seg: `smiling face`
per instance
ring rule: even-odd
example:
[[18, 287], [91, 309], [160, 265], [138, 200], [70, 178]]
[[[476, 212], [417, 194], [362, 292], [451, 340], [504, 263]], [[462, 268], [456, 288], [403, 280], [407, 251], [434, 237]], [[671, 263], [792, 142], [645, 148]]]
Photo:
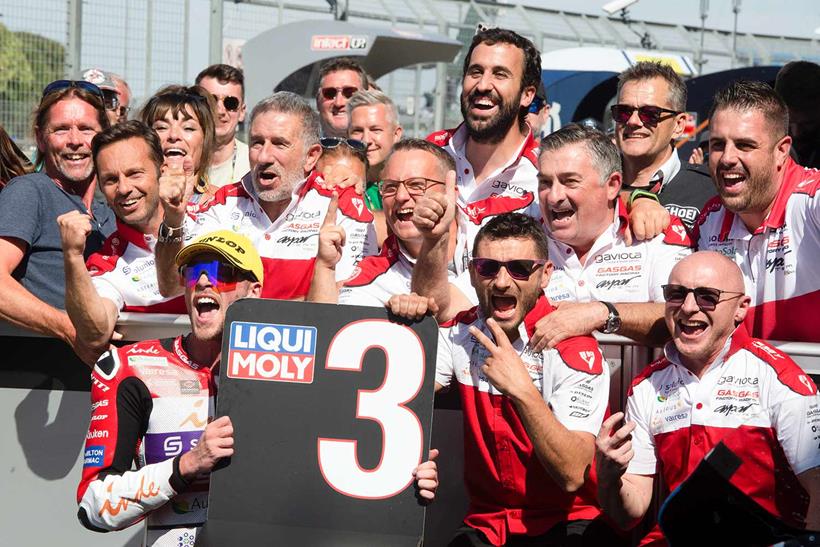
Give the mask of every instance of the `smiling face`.
[[182, 158], [190, 157], [196, 172], [201, 172], [201, 161], [205, 136], [203, 128], [191, 108], [187, 105], [174, 116], [170, 107], [163, 117], [154, 121], [151, 125], [160, 138], [163, 152], [166, 159], [171, 158], [171, 162], [182, 162]]
[[56, 103], [50, 107], [43, 127], [38, 127], [35, 132], [39, 151], [44, 158], [44, 167], [47, 175], [61, 182], [66, 188], [88, 183], [94, 177], [94, 168], [91, 149], [91, 142], [94, 136], [101, 131], [97, 110], [90, 104], [78, 98], [70, 97]]
[[275, 202], [289, 199], [295, 187], [312, 170], [321, 154], [321, 147], [318, 143], [306, 149], [303, 137], [303, 121], [295, 114], [272, 110], [257, 115], [250, 128], [249, 155], [253, 183], [260, 201]]
[[539, 159], [539, 200], [542, 216], [552, 237], [573, 248], [582, 257], [613, 220], [613, 202], [619, 191], [621, 182], [620, 173], [614, 173], [602, 183], [600, 172], [593, 163], [586, 144], [582, 142], [567, 145], [554, 150], [544, 150]]
[[[719, 302], [713, 311], [704, 311], [697, 305], [694, 294], [690, 292], [682, 304], [666, 303], [665, 310], [665, 321], [685, 366], [694, 372], [713, 361], [722, 349], [727, 339], [746, 316], [750, 300], [748, 296], [732, 298], [733, 295], [722, 294]], [[691, 255], [680, 261], [670, 273], [669, 283], [681, 285], [688, 288], [709, 287], [725, 291], [744, 292], [744, 284], [740, 270], [732, 261], [719, 253], [702, 251]]]
[[740, 111], [730, 108], [716, 110], [710, 122], [709, 157], [709, 168], [719, 194], [729, 210], [738, 213], [765, 213], [771, 206], [779, 186], [776, 176], [777, 171], [782, 168], [788, 157], [790, 137], [783, 137], [778, 139], [763, 113], [758, 110]]
[[[628, 121], [624, 124], [616, 123], [616, 142], [626, 159], [641, 158], [652, 161], [671, 152], [670, 142], [680, 136], [684, 130], [686, 117], [685, 112], [677, 115], [664, 113], [656, 125], [647, 124], [641, 121], [637, 111], [634, 111]], [[661, 77], [628, 81], [623, 84], [617, 103], [634, 107], [653, 106], [669, 109], [674, 109], [670, 101], [670, 90], [668, 82]]]
[[99, 150], [96, 161], [98, 181], [101, 190], [118, 219], [146, 233], [161, 213], [158, 207], [159, 199], [158, 169], [152, 158], [149, 146], [143, 139], [135, 137], [113, 143]]
[[[527, 313], [532, 309], [548, 283], [553, 267], [550, 261], [544, 265], [534, 269], [527, 280], [519, 280], [512, 278], [506, 268], [502, 267], [494, 278], [487, 278], [479, 275], [472, 263], [469, 268], [471, 282], [476, 292], [481, 310], [485, 317], [494, 319], [511, 340], [518, 338], [517, 330]], [[498, 240], [484, 238], [479, 241], [474, 258], [486, 258], [502, 261], [507, 261], [519, 259], [535, 260], [543, 258], [538, 252], [536, 244], [530, 239], [518, 238], [509, 238]]]
[[[385, 159], [390, 152], [394, 144], [400, 140], [402, 133], [402, 128], [396, 125], [388, 106], [383, 104], [356, 107], [350, 115], [349, 137], [363, 141], [367, 144], [367, 154], [371, 173], [378, 173]], [[369, 180], [375, 180], [375, 177], [369, 177]]]
[[495, 143], [499, 142], [512, 130], [516, 129], [520, 107], [529, 105], [535, 93], [535, 87], [522, 88], [525, 59], [523, 51], [514, 45], [500, 42], [492, 45], [484, 43], [477, 45], [472, 51], [470, 62], [462, 79], [461, 111], [471, 137], [478, 142]]
[[[246, 106], [242, 98], [242, 87], [239, 83], [229, 82], [221, 83], [218, 79], [211, 77], [204, 77], [198, 84], [213, 95], [216, 100], [217, 110], [215, 114], [216, 130], [216, 137], [218, 142], [223, 143], [231, 141], [236, 135], [237, 127], [239, 123], [244, 121], [246, 113]], [[239, 100], [239, 106], [235, 111], [226, 110], [224, 102], [227, 97], [233, 97]]]
[[[320, 115], [324, 136], [346, 136], [349, 122], [349, 114], [347, 110], [347, 104], [350, 98], [345, 96], [340, 90], [347, 88], [354, 88], [358, 90], [362, 88], [362, 79], [358, 72], [351, 70], [338, 70], [326, 74], [320, 83], [317, 99], [317, 108]], [[336, 95], [331, 99], [325, 98], [322, 93], [322, 88], [336, 88]]]

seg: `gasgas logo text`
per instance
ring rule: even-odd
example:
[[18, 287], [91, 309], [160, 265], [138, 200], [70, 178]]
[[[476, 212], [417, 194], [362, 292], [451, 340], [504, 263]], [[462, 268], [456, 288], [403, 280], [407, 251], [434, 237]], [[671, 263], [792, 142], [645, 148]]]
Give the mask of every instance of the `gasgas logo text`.
[[316, 338], [316, 327], [239, 322], [231, 323], [227, 375], [232, 378], [302, 383], [312, 383], [314, 373]]

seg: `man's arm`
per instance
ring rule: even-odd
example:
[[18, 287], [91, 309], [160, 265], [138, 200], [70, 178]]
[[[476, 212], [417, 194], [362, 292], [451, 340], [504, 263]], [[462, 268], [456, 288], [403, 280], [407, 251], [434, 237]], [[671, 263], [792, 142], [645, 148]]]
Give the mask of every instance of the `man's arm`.
[[[562, 341], [573, 336], [589, 335], [604, 328], [609, 314], [608, 308], [601, 302], [578, 303], [562, 302], [557, 305], [555, 311], [541, 318], [536, 324], [536, 330], [529, 343], [536, 352], [546, 348], [553, 348]], [[621, 319], [621, 326], [617, 334], [633, 339], [644, 345], [659, 346], [669, 340], [670, 336], [664, 322], [664, 304], [651, 302], [647, 303], [613, 303]]]
[[320, 229], [317, 256], [314, 264], [313, 275], [307, 296], [305, 301], [336, 304], [338, 302], [339, 294], [336, 278], [336, 266], [342, 257], [342, 250], [345, 244], [345, 230], [336, 224], [336, 218], [338, 207], [338, 194], [334, 191], [322, 225]]
[[25, 242], [16, 238], [0, 237], [0, 292], [3, 296], [0, 300], [0, 319], [44, 335], [60, 338], [68, 344], [73, 346], [75, 338], [75, 329], [66, 313], [51, 306], [36, 297], [13, 278], [12, 274], [24, 258], [27, 246]]
[[806, 522], [806, 528], [810, 530], [816, 531], [820, 530], [820, 467], [816, 467], [797, 475], [798, 480], [808, 493], [810, 498]]
[[[185, 194], [189, 179], [195, 177], [192, 161], [186, 157], [183, 163], [163, 164], [159, 181], [160, 193], [160, 201], [163, 208], [164, 216], [163, 223], [170, 228], [180, 228], [184, 225], [187, 205]], [[168, 298], [176, 296], [184, 292], [179, 282], [179, 278], [174, 261], [177, 254], [183, 247], [182, 239], [178, 241], [168, 240], [169, 241], [158, 240], [155, 249], [156, 260], [155, 265], [159, 292], [163, 297]]]
[[72, 211], [56, 218], [60, 229], [65, 269], [66, 289], [66, 312], [76, 330], [75, 350], [85, 363], [93, 366], [97, 359], [108, 347], [118, 316], [117, 306], [110, 299], [99, 296], [88, 273], [83, 255], [86, 239], [91, 230], [90, 217], [78, 211]]
[[576, 492], [584, 483], [586, 473], [592, 462], [594, 451], [594, 436], [590, 433], [568, 430], [555, 416], [534, 384], [524, 364], [505, 334], [493, 319], [487, 319], [487, 325], [495, 339], [495, 343], [475, 327], [470, 327], [470, 333], [491, 353], [481, 368], [493, 386], [512, 400], [526, 429], [541, 463], [556, 483], [566, 492]]

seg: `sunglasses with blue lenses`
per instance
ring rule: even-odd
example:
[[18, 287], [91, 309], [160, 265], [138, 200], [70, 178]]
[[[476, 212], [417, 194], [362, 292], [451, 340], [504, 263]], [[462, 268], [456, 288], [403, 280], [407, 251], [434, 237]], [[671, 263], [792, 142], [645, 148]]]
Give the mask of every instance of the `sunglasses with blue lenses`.
[[65, 89], [72, 88], [80, 89], [90, 93], [99, 98], [104, 107], [106, 104], [106, 98], [101, 88], [94, 84], [83, 80], [56, 80], [47, 85], [43, 90], [42, 98], [51, 93]]
[[528, 108], [528, 113], [536, 114], [545, 106], [545, 101], [536, 95]]
[[187, 264], [181, 267], [180, 272], [186, 288], [192, 288], [196, 285], [203, 274], [205, 274], [209, 282], [213, 287], [223, 291], [233, 290], [238, 282], [250, 278], [249, 274], [219, 260], [211, 260], [207, 261], [195, 261]]

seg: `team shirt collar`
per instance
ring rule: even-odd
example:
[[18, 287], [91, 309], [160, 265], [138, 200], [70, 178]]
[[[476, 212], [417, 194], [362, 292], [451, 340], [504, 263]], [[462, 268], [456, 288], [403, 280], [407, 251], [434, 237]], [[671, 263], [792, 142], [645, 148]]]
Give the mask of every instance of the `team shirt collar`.
[[[732, 356], [747, 345], [750, 337], [745, 327], [742, 323], [735, 330], [726, 341], [721, 351], [713, 362], [707, 368], [705, 373], [723, 365]], [[683, 365], [680, 354], [673, 341], [669, 341], [664, 347], [664, 354], [667, 360], [676, 365], [685, 368], [689, 369]]]
[[681, 162], [677, 150], [673, 148], [670, 156], [658, 169], [650, 181], [650, 185], [657, 183], [661, 183], [661, 191], [677, 174], [681, 168]]
[[[528, 129], [527, 135], [517, 150], [516, 154], [500, 169], [495, 173], [487, 178], [488, 180], [500, 173], [515, 165], [524, 157], [525, 157], [537, 167], [537, 159], [539, 147], [537, 142], [534, 138], [531, 130]], [[457, 156], [466, 160], [466, 143], [469, 135], [466, 124], [463, 121], [457, 128], [451, 139], [453, 149]]]
[[117, 217], [116, 222], [117, 233], [119, 237], [127, 242], [147, 251], [152, 252], [157, 239], [152, 234], [146, 234], [123, 222]]

